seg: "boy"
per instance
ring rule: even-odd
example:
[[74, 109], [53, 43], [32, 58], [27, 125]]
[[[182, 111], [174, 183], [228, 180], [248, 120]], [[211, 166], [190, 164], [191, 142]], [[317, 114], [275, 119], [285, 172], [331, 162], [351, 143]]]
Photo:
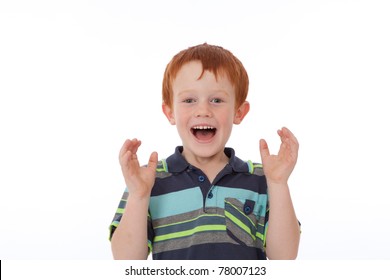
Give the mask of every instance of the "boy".
[[176, 126], [183, 145], [177, 147], [175, 153], [165, 160], [158, 161], [157, 152], [152, 152], [147, 167], [140, 167], [136, 153], [142, 142], [136, 139], [126, 140], [120, 152], [119, 159], [127, 187], [110, 228], [112, 251], [115, 259], [146, 259], [150, 251], [155, 259], [295, 259], [298, 251], [300, 232], [299, 224], [295, 215], [287, 183], [289, 177], [297, 161], [298, 143], [293, 134], [286, 128], [277, 131], [282, 141], [278, 155], [270, 155], [266, 140], [260, 139], [259, 148], [263, 165], [243, 161], [236, 157], [233, 149], [225, 147], [234, 124], [240, 124], [250, 109], [246, 99], [249, 83], [247, 73], [240, 61], [230, 52], [220, 47], [204, 44], [188, 48], [178, 53], [167, 66], [163, 81], [163, 111], [169, 122]]

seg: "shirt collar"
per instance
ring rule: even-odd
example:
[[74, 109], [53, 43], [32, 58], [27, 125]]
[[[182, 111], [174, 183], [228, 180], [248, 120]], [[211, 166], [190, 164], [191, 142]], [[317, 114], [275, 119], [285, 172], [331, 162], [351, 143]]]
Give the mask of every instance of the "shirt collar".
[[[183, 172], [191, 166], [185, 159], [182, 155], [183, 146], [177, 146], [174, 153], [166, 159], [167, 166], [168, 168], [168, 172], [177, 173]], [[229, 161], [228, 165], [231, 167], [234, 172], [241, 173], [245, 173], [249, 172], [248, 164], [235, 156], [235, 152], [233, 148], [225, 148], [224, 153], [229, 157]]]

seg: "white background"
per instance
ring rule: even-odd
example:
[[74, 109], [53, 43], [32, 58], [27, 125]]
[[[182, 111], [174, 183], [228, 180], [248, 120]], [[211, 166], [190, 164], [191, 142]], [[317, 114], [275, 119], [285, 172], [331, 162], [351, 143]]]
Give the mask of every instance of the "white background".
[[303, 225], [299, 259], [390, 259], [389, 157], [390, 153], [389, 135], [390, 51], [390, 6], [386, 0], [283, 1], [179, 0], [151, 1], [34, 1], [2, 0], [0, 7], [0, 259], [111, 259], [108, 228], [124, 188], [117, 156], [124, 139], [136, 137], [143, 141], [140, 152], [141, 161], [145, 163], [151, 151], [157, 150], [161, 159], [170, 155], [180, 140], [161, 112], [161, 82], [164, 69], [173, 55], [184, 48], [205, 42], [222, 46], [233, 52], [244, 64], [250, 77], [249, 101], [252, 110], [242, 124], [235, 127], [229, 143], [240, 158], [259, 161], [258, 138], [266, 138], [275, 153], [280, 143], [275, 130], [285, 125], [295, 133], [301, 144], [298, 163], [289, 183], [297, 214]]

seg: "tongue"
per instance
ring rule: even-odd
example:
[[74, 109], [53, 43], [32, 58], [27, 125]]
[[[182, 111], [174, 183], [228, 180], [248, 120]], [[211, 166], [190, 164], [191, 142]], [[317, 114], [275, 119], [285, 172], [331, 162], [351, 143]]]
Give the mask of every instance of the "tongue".
[[195, 133], [195, 137], [199, 140], [200, 140], [204, 141], [209, 140], [214, 136], [215, 132], [216, 131], [212, 130], [206, 129], [208, 130], [196, 130]]

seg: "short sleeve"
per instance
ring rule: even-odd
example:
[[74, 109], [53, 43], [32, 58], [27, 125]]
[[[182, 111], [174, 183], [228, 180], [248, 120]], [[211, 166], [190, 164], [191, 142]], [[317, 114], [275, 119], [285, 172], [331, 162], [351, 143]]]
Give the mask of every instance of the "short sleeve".
[[120, 222], [125, 208], [127, 203], [127, 199], [129, 194], [127, 190], [128, 189], [126, 189], [123, 194], [118, 206], [112, 221], [109, 227], [109, 240], [111, 241], [113, 234], [118, 226]]
[[268, 227], [269, 213], [269, 204], [267, 200], [267, 202], [266, 213], [264, 219], [264, 227], [263, 244], [263, 248], [266, 249], [266, 243]]

